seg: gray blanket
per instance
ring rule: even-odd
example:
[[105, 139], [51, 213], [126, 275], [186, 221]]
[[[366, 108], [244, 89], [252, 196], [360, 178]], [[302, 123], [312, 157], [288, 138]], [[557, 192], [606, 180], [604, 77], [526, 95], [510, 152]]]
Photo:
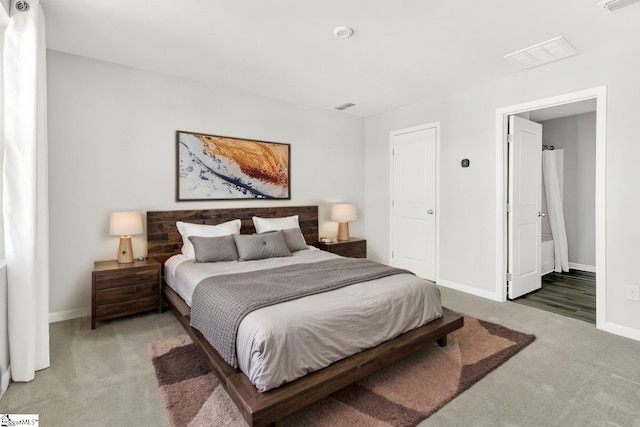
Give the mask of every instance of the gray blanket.
[[200, 282], [195, 289], [192, 298], [191, 325], [200, 331], [224, 359], [233, 367], [237, 369], [236, 339], [239, 326], [243, 318], [251, 312], [260, 308], [303, 297], [336, 289], [358, 283], [398, 274], [411, 272], [363, 259], [340, 258], [312, 263], [299, 264], [258, 271], [209, 277]]

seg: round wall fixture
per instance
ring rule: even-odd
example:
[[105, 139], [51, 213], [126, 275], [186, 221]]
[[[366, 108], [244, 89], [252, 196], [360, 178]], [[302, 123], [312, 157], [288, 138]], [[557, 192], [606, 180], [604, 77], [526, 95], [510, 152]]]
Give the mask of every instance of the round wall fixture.
[[25, 1], [21, 0], [18, 0], [18, 1], [14, 3], [14, 5], [18, 11], [24, 12], [29, 10], [30, 8], [29, 4]]
[[354, 31], [352, 28], [345, 26], [339, 26], [334, 29], [334, 32], [335, 36], [342, 38], [347, 38], [353, 35]]

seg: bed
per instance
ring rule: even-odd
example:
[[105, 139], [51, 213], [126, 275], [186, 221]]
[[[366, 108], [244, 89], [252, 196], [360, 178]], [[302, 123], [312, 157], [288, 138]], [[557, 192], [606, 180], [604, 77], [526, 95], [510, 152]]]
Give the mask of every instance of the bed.
[[[326, 367], [292, 380], [287, 380], [286, 384], [270, 389], [275, 385], [265, 386], [269, 391], [259, 392], [251, 371], [242, 366], [248, 374], [243, 373], [242, 369], [233, 367], [209, 342], [200, 331], [191, 326], [191, 308], [187, 302], [191, 298], [178, 287], [178, 292], [165, 283], [163, 287], [163, 298], [192, 338], [222, 383], [249, 425], [254, 426], [270, 425], [287, 415], [324, 397], [354, 382], [435, 341], [445, 346], [447, 334], [463, 326], [463, 317], [442, 307], [442, 317], [403, 333], [398, 336], [339, 360]], [[255, 230], [252, 220], [253, 216], [268, 218], [298, 215], [300, 229], [306, 243], [311, 245], [318, 241], [318, 227], [317, 206], [288, 207], [174, 211], [147, 212], [148, 255], [164, 265], [167, 260], [176, 260], [182, 245], [182, 239], [175, 226], [177, 221], [214, 225], [239, 218], [242, 222], [241, 233], [252, 234]], [[299, 258], [312, 262], [334, 256], [315, 249], [300, 252]], [[175, 273], [169, 262], [165, 273], [170, 282], [175, 281]], [[238, 361], [243, 358], [238, 350]], [[337, 292], [332, 290], [324, 295]]]

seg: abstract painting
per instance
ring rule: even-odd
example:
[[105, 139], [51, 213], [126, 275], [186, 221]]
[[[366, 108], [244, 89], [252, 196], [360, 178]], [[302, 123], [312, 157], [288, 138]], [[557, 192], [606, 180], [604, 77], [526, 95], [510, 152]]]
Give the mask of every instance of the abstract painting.
[[177, 147], [177, 201], [253, 199], [290, 199], [290, 144], [266, 142], [181, 131], [176, 131]]

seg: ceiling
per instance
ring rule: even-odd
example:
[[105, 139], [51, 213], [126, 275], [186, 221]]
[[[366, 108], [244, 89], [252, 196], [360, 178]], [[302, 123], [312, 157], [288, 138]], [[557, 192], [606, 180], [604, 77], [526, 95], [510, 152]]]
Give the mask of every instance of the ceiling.
[[584, 100], [540, 109], [529, 112], [529, 119], [536, 122], [540, 122], [548, 120], [577, 115], [596, 111], [597, 103], [595, 98]]
[[[326, 109], [351, 101], [357, 105], [341, 113], [367, 117], [444, 92], [515, 73], [529, 72], [502, 57], [506, 54], [561, 35], [581, 54], [588, 54], [606, 47], [608, 43], [633, 31], [640, 20], [640, 5], [636, 4], [607, 16], [596, 6], [597, 0], [495, 0], [484, 2], [473, 0], [442, 1], [424, 0], [240, 0], [41, 0], [47, 23], [47, 45], [50, 49], [187, 79], [239, 91]], [[341, 25], [351, 26], [356, 32], [350, 39], [334, 37], [333, 29]]]

